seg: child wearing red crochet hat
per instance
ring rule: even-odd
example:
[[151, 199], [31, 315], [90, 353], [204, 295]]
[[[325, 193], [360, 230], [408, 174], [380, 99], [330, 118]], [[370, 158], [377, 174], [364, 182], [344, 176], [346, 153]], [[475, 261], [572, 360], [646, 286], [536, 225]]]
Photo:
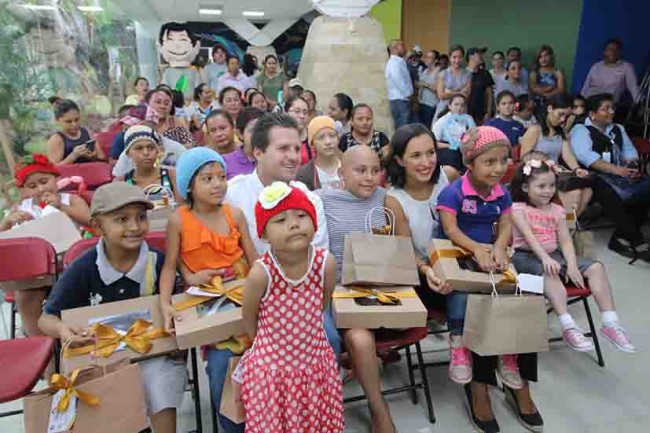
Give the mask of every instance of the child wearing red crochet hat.
[[[8, 230], [17, 225], [27, 221], [39, 218], [53, 212], [64, 212], [76, 223], [81, 226], [89, 223], [90, 217], [90, 211], [86, 202], [79, 196], [58, 192], [57, 179], [59, 172], [56, 166], [50, 162], [46, 156], [41, 154], [34, 154], [26, 157], [18, 163], [15, 173], [15, 183], [20, 192], [21, 202], [11, 208], [0, 222], [0, 231]], [[19, 290], [16, 293], [18, 309], [22, 320], [24, 330], [29, 336], [41, 334], [36, 323], [41, 313], [41, 306], [46, 294], [46, 288], [41, 289]]]
[[336, 266], [334, 258], [324, 249], [311, 246], [317, 223], [315, 208], [303, 190], [282, 182], [275, 182], [262, 191], [254, 211], [259, 237], [271, 243], [271, 249], [253, 264], [244, 288], [243, 312], [245, 328], [254, 341], [252, 348], [245, 354], [234, 377], [235, 382], [241, 382], [241, 397], [246, 413], [246, 431], [251, 433], [312, 431], [336, 433], [344, 430], [342, 388], [335, 355], [327, 340], [323, 325], [323, 312], [331, 298], [336, 278]]

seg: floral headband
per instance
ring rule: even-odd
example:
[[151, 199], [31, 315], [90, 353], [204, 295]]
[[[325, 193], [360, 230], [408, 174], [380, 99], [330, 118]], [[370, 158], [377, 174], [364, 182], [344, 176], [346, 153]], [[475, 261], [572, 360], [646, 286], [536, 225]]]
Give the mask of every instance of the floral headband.
[[524, 164], [523, 171], [524, 175], [529, 176], [531, 175], [533, 169], [541, 168], [544, 163], [548, 167], [557, 175], [560, 170], [559, 166], [552, 160], [547, 160], [531, 159]]

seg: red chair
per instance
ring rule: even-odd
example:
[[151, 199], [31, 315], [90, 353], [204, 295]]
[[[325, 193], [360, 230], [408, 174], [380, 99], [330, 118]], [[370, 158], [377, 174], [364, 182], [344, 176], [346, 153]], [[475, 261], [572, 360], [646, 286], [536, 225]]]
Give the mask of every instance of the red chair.
[[146, 240], [148, 244], [151, 248], [155, 248], [164, 253], [166, 250], [166, 232], [158, 231], [152, 231], [146, 236]]
[[89, 190], [94, 190], [103, 185], [112, 181], [112, 168], [109, 163], [101, 162], [88, 162], [90, 163], [68, 164], [58, 165], [57, 167], [62, 177], [66, 177], [79, 176], [83, 178]]
[[[0, 256], [2, 260], [2, 266], [0, 266], [0, 284], [4, 283], [5, 289], [10, 288], [12, 284], [29, 282], [32, 287], [42, 287], [52, 286], [55, 281], [57, 274], [57, 265], [56, 252], [50, 243], [41, 238], [30, 237], [10, 239], [0, 239]], [[12, 311], [11, 330], [10, 329], [11, 338], [15, 338], [15, 317]], [[11, 296], [12, 309], [16, 300]]]
[[[79, 240], [72, 245], [65, 254], [63, 260], [63, 265], [65, 269], [75, 260], [97, 244], [100, 238], [98, 237], [94, 237], [92, 238]], [[166, 245], [166, 238], [164, 232], [150, 232], [145, 239], [149, 246], [164, 252]]]
[[[3, 369], [3, 378], [0, 382], [0, 403], [7, 403], [24, 397], [30, 393], [43, 374], [52, 356], [54, 344], [53, 338], [43, 336], [6, 340], [0, 340], [0, 363]], [[0, 418], [20, 414], [22, 410], [0, 413]]]
[[509, 184], [514, 176], [516, 172], [517, 166], [517, 164], [512, 163], [510, 164], [509, 164], [505, 175], [504, 176], [501, 181], [502, 184]]
[[[592, 293], [589, 288], [582, 289], [576, 286], [570, 285], [566, 286], [568, 300], [567, 304], [570, 305], [580, 302], [582, 302], [585, 309], [590, 331], [584, 334], [588, 337], [592, 337], [597, 355], [597, 362], [600, 367], [604, 367], [605, 364], [596, 330], [589, 305], [588, 300]], [[554, 337], [548, 340], [551, 342], [563, 341], [563, 337]], [[553, 312], [552, 308], [548, 308], [547, 313]]]
[[650, 175], [650, 140], [642, 137], [634, 137], [631, 139], [639, 154], [639, 167], [644, 174]]
[[99, 146], [100, 146], [106, 157], [110, 156], [112, 145], [115, 137], [117, 133], [109, 131], [104, 131], [95, 133], [95, 138]]

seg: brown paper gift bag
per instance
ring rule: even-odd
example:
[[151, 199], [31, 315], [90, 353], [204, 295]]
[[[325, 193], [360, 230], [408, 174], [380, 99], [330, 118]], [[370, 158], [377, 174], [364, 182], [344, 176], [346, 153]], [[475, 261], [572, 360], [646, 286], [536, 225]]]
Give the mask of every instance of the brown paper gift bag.
[[220, 409], [220, 413], [235, 423], [238, 424], [245, 422], [245, 416], [244, 407], [242, 402], [236, 402], [234, 398], [234, 393], [232, 379], [232, 375], [241, 359], [241, 357], [232, 357], [229, 361], [228, 369], [223, 388]]
[[481, 356], [486, 356], [525, 353], [532, 353], [549, 350], [548, 345], [547, 318], [545, 298], [539, 295], [522, 295], [519, 289], [514, 295], [498, 294], [496, 288], [491, 295], [472, 294], [468, 295], [464, 328], [462, 339], [464, 346]]
[[[103, 368], [95, 366], [83, 370], [79, 375], [74, 385], [75, 388], [99, 399], [99, 404], [93, 408], [78, 399], [76, 409], [76, 415], [73, 428], [74, 432], [112, 433], [116, 432], [136, 433], [148, 428], [145, 398], [140, 368], [138, 364], [128, 364], [128, 362], [119, 362]], [[55, 390], [47, 389], [42, 391], [31, 394], [24, 399], [24, 424], [26, 433], [42, 433], [47, 432], [52, 401]]]

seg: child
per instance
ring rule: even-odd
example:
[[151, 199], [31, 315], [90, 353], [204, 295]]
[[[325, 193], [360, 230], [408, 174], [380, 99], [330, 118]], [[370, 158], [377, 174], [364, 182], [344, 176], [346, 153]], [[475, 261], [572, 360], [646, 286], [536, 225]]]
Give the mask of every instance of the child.
[[586, 108], [586, 99], [580, 95], [576, 95], [573, 99], [572, 111], [571, 115], [567, 119], [564, 128], [567, 133], [577, 124], [583, 124], [588, 116]]
[[518, 272], [544, 276], [544, 291], [558, 316], [564, 339], [569, 346], [578, 351], [589, 351], [594, 349], [593, 341], [585, 336], [575, 323], [572, 317], [567, 311], [567, 293], [562, 279], [570, 279], [577, 287], [584, 288], [586, 279], [601, 312], [603, 325], [601, 333], [621, 351], [634, 352], [635, 348], [631, 343], [624, 328], [620, 324], [614, 305], [609, 281], [602, 263], [576, 257], [571, 237], [566, 224], [565, 209], [558, 204], [556, 166], [552, 160], [531, 159], [519, 166], [512, 182], [514, 234], [513, 243], [515, 250], [513, 262]]
[[502, 131], [507, 137], [512, 147], [518, 146], [520, 143], [520, 139], [523, 135], [525, 131], [525, 127], [513, 118], [515, 106], [515, 97], [513, 93], [507, 90], [504, 90], [497, 95], [496, 104], [497, 102], [497, 116], [487, 121], [484, 125], [495, 127]]
[[262, 190], [255, 208], [255, 214], [258, 236], [271, 244], [271, 250], [255, 262], [247, 279], [244, 291], [244, 322], [250, 336], [254, 338], [253, 346], [244, 356], [240, 363], [243, 380], [241, 392], [246, 415], [246, 431], [251, 433], [340, 432], [344, 430], [341, 381], [339, 377], [336, 358], [326, 338], [322, 323], [322, 312], [329, 304], [335, 284], [336, 261], [326, 250], [311, 245], [317, 225], [316, 211], [313, 204], [302, 190], [278, 181]]
[[[510, 143], [507, 136], [496, 127], [482, 126], [466, 132], [461, 139], [461, 149], [464, 162], [468, 169], [467, 174], [452, 183], [439, 195], [437, 208], [440, 215], [444, 235], [455, 244], [472, 253], [479, 267], [487, 273], [507, 270], [509, 260], [506, 250], [512, 236], [511, 207], [512, 202], [509, 193], [498, 183], [507, 171]], [[481, 357], [462, 346], [461, 337], [463, 330], [467, 298], [467, 293], [453, 292], [447, 295], [447, 315], [450, 331], [451, 359], [449, 374], [452, 381], [465, 385], [465, 391], [472, 421], [480, 431], [495, 432], [499, 430], [490, 405], [488, 385], [496, 385], [495, 369], [504, 385], [504, 389], [521, 422], [538, 432], [544, 423], [530, 396], [528, 382], [537, 378], [537, 354], [507, 355], [499, 357]]]
[[[46, 156], [40, 153], [25, 157], [18, 165], [15, 175], [15, 184], [19, 188], [22, 201], [10, 211], [0, 223], [0, 231], [8, 230], [21, 223], [41, 217], [54, 212], [63, 212], [74, 222], [80, 226], [88, 225], [90, 218], [90, 210], [86, 202], [78, 195], [58, 192], [57, 179], [59, 172], [56, 166], [50, 162]], [[16, 291], [18, 309], [23, 323], [23, 328], [28, 336], [40, 335], [37, 324], [38, 319], [41, 313], [41, 307], [46, 295], [47, 289], [41, 289], [20, 290]]]
[[54, 111], [55, 119], [61, 128], [61, 130], [53, 134], [48, 140], [49, 158], [54, 164], [66, 164], [92, 162], [98, 160], [105, 160], [105, 156], [101, 147], [96, 142], [92, 133], [87, 129], [80, 126], [80, 110], [76, 103], [67, 99], [57, 102], [54, 106]]
[[460, 148], [460, 137], [468, 130], [476, 126], [472, 117], [466, 113], [466, 97], [460, 93], [452, 96], [449, 102], [449, 112], [433, 122], [432, 129], [433, 133], [438, 141], [438, 163], [441, 165], [449, 165], [460, 171], [464, 170]]
[[538, 124], [538, 120], [534, 114], [535, 108], [535, 102], [530, 98], [528, 94], [522, 94], [517, 97], [515, 107], [515, 113], [513, 117], [514, 120], [522, 124], [526, 130], [532, 125]]
[[[155, 294], [164, 257], [161, 252], [149, 249], [145, 240], [149, 227], [147, 212], [152, 206], [140, 189], [122, 182], [116, 182], [99, 187], [95, 192], [91, 206], [92, 225], [102, 236], [97, 246], [75, 260], [56, 283], [45, 305], [38, 324], [43, 333], [61, 340], [64, 345], [74, 339], [72, 345], [82, 345], [91, 342], [88, 329], [69, 328], [60, 319], [61, 311]], [[154, 432], [176, 432], [176, 412], [181, 403], [187, 378], [187, 372], [184, 359], [162, 356], [140, 362], [148, 412]], [[153, 274], [153, 279], [146, 277]]]
[[[183, 271], [186, 284], [196, 286], [209, 283], [213, 277], [233, 268], [239, 262], [244, 261], [246, 271], [249, 264], [258, 258], [249, 234], [245, 218], [241, 210], [222, 203], [227, 191], [226, 172], [226, 165], [220, 154], [208, 148], [198, 147], [187, 151], [182, 155], [177, 164], [178, 192], [188, 205], [180, 208], [170, 217], [167, 228], [167, 255], [161, 278], [161, 305], [165, 320], [165, 327], [168, 332], [173, 333], [173, 312], [171, 304], [171, 296], [175, 283], [176, 270], [180, 267]], [[207, 370], [214, 407], [219, 408], [223, 384], [226, 373], [229, 358], [233, 356], [233, 351], [241, 353], [245, 346], [228, 350], [226, 343], [218, 343], [216, 347], [212, 346], [207, 352]], [[220, 417], [221, 424], [227, 432], [242, 431], [244, 426], [238, 427], [224, 417]]]

